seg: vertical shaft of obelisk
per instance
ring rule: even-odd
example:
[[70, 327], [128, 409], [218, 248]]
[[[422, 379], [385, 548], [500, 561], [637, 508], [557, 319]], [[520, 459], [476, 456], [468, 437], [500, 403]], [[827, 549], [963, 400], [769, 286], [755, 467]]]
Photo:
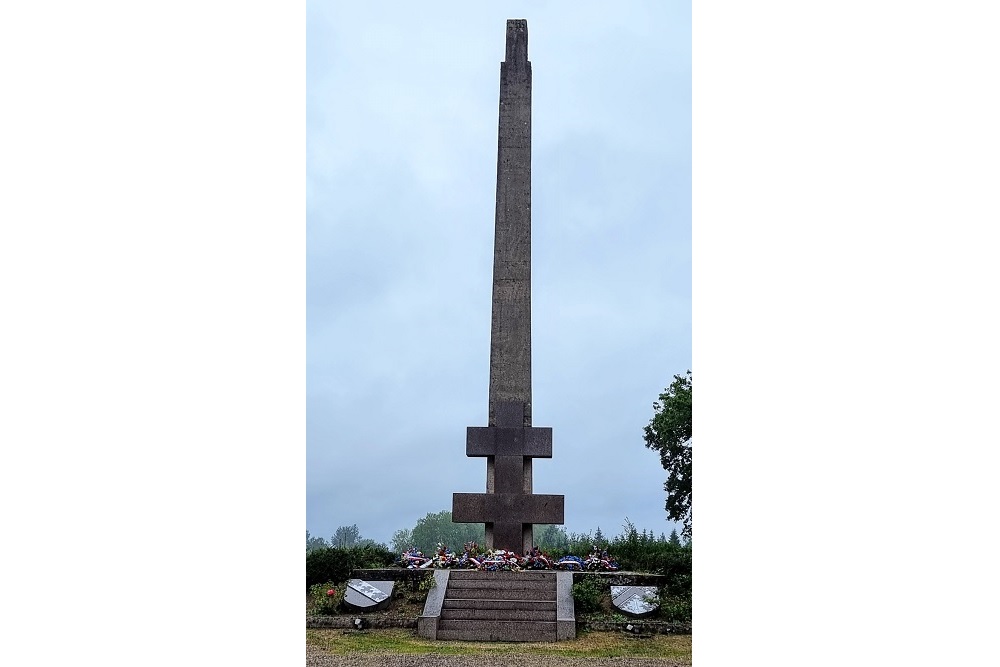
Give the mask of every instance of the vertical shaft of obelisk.
[[502, 401], [524, 402], [526, 427], [531, 425], [531, 399], [530, 254], [531, 232], [530, 200], [531, 190], [531, 66], [527, 58], [527, 28], [525, 20], [507, 20], [506, 58], [501, 66], [497, 174], [489, 401], [489, 425], [495, 425], [497, 404]]
[[[497, 406], [505, 400], [524, 404], [524, 426], [531, 426], [531, 309], [530, 305], [531, 223], [530, 207], [531, 183], [531, 66], [527, 56], [527, 27], [525, 19], [507, 20], [505, 61], [501, 63], [499, 114], [491, 343], [489, 398], [489, 425], [496, 426]], [[524, 458], [523, 489], [526, 494], [532, 492], [532, 467], [530, 458]], [[495, 492], [495, 462], [493, 457], [487, 457], [487, 492]], [[531, 526], [526, 525], [524, 543], [532, 543]], [[492, 543], [492, 534], [487, 535], [487, 544]]]

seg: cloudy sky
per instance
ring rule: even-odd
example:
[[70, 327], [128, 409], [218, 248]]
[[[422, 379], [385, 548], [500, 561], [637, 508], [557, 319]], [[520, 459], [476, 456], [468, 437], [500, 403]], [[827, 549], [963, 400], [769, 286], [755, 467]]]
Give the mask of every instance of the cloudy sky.
[[466, 426], [486, 426], [489, 359], [499, 76], [507, 18], [527, 18], [533, 75], [532, 250], [533, 424], [553, 427], [553, 458], [534, 464], [535, 492], [564, 494], [566, 529], [616, 534], [627, 517], [639, 527], [669, 533], [658, 455], [644, 446], [641, 432], [653, 414], [652, 404], [673, 377], [691, 367], [691, 19], [689, 2], [623, 3], [610, 12], [604, 3], [455, 3], [434, 4], [311, 3], [307, 4], [307, 527], [315, 535], [329, 537], [339, 525], [357, 524], [363, 536], [387, 542], [396, 529], [411, 527], [426, 513], [451, 508], [452, 492], [484, 492], [486, 461], [464, 457]]

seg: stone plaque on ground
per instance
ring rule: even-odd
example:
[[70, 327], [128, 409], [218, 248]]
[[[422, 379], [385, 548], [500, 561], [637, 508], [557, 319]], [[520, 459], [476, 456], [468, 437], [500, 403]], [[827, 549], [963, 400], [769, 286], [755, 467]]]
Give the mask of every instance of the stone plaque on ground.
[[657, 611], [659, 605], [645, 600], [656, 596], [658, 589], [654, 586], [611, 586], [612, 604], [621, 611], [632, 616], [638, 617], [649, 616]]
[[369, 582], [358, 579], [350, 579], [347, 583], [344, 600], [345, 604], [352, 608], [363, 611], [378, 611], [388, 605], [395, 581], [379, 581]]

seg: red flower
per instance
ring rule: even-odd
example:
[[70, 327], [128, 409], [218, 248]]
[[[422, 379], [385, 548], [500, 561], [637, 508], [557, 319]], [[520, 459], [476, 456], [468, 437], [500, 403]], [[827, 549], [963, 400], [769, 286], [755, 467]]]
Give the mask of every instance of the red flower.
[[329, 596], [333, 596], [336, 594], [336, 590], [334, 589], [329, 589], [326, 594]]

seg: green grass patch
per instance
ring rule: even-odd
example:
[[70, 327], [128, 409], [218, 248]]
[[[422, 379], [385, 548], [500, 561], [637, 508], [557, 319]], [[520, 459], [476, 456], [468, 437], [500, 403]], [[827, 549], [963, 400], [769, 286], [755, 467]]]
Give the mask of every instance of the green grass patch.
[[414, 629], [383, 629], [358, 631], [335, 629], [307, 629], [307, 645], [327, 653], [338, 655], [361, 653], [380, 654], [506, 656], [529, 655], [574, 657], [650, 657], [667, 658], [681, 662], [691, 663], [691, 635], [654, 635], [648, 638], [638, 638], [615, 632], [582, 632], [573, 641], [526, 643], [488, 642], [430, 641], [417, 636]]

